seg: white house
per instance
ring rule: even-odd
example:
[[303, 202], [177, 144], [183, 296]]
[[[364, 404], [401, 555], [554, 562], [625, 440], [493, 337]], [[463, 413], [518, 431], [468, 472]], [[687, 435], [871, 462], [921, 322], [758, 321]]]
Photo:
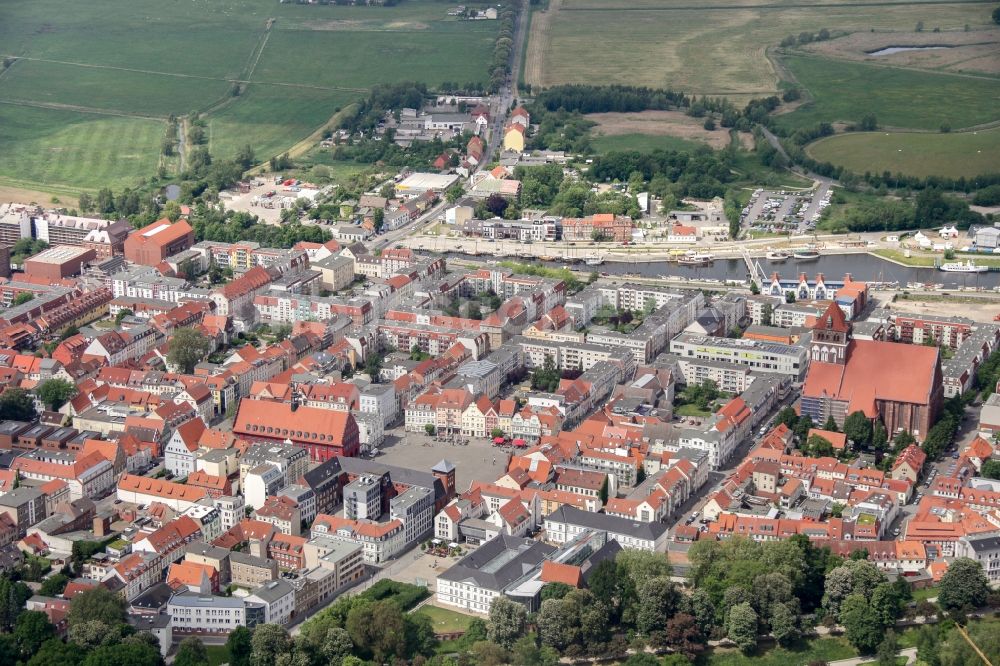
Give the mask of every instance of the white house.
[[295, 592], [293, 587], [282, 578], [265, 583], [244, 599], [248, 602], [256, 602], [264, 605], [265, 613], [265, 622], [281, 625], [287, 624], [291, 619], [295, 606]]
[[167, 471], [178, 477], [185, 477], [196, 471], [196, 454], [200, 437], [206, 429], [205, 423], [199, 417], [186, 422], [174, 430], [164, 449], [164, 465]]
[[180, 593], [175, 593], [167, 603], [167, 613], [170, 617], [173, 629], [189, 632], [227, 634], [239, 626], [246, 626], [246, 607], [243, 599], [231, 597], [208, 596], [188, 591]]

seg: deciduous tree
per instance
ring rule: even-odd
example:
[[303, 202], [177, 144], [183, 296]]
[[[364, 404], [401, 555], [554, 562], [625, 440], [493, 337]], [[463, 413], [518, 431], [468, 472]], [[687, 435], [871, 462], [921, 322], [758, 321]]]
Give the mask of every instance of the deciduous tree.
[[845, 627], [845, 637], [860, 653], [871, 654], [882, 640], [884, 627], [864, 595], [857, 593], [852, 593], [845, 598], [840, 609], [840, 623]]
[[958, 558], [951, 563], [941, 580], [938, 603], [945, 612], [963, 611], [963, 612], [983, 606], [986, 602], [989, 591], [988, 579], [984, 573], [981, 564], [969, 558]]
[[507, 650], [511, 649], [516, 641], [524, 635], [527, 618], [527, 613], [524, 606], [504, 596], [495, 598], [491, 605], [489, 615], [489, 621], [487, 625], [487, 635], [489, 640]]
[[181, 641], [174, 659], [174, 666], [208, 666], [209, 661], [207, 651], [200, 639], [194, 636], [189, 636]]
[[76, 395], [77, 391], [75, 384], [62, 378], [55, 377], [46, 380], [37, 386], [36, 393], [43, 403], [52, 411], [56, 411]]
[[757, 646], [758, 618], [757, 613], [749, 603], [743, 602], [732, 607], [729, 612], [726, 629], [728, 637], [735, 643], [740, 650], [746, 654], [753, 652]]
[[251, 641], [251, 649], [250, 662], [252, 666], [275, 666], [278, 656], [291, 651], [292, 644], [289, 636], [284, 628], [276, 624], [260, 624], [254, 629]]
[[193, 371], [195, 366], [205, 358], [211, 349], [211, 344], [207, 337], [198, 329], [191, 327], [184, 327], [176, 330], [170, 340], [167, 359], [172, 365], [177, 366], [184, 374], [189, 374]]
[[226, 643], [226, 647], [229, 654], [229, 660], [230, 666], [250, 666], [250, 660], [252, 652], [252, 635], [250, 630], [243, 626], [239, 626], [230, 633]]
[[126, 617], [124, 603], [120, 597], [103, 586], [97, 586], [75, 595], [68, 616], [69, 626], [85, 622], [99, 621], [111, 626], [124, 623]]

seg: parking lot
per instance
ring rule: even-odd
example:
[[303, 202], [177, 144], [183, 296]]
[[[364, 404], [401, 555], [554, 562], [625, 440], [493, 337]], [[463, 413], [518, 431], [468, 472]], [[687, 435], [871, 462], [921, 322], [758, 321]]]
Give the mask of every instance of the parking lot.
[[823, 211], [830, 203], [830, 185], [824, 182], [814, 191], [803, 192], [756, 190], [741, 215], [741, 224], [746, 228], [753, 231], [772, 233], [809, 233], [814, 229]]

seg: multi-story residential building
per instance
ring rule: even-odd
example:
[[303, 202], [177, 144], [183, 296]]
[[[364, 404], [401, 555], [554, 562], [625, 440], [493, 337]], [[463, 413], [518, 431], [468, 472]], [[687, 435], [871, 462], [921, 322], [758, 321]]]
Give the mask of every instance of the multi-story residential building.
[[104, 497], [115, 485], [114, 467], [112, 463], [97, 453], [81, 454], [69, 451], [37, 449], [17, 458], [11, 466], [26, 478], [46, 482], [58, 479], [68, 484], [71, 499]]
[[202, 488], [190, 487], [183, 484], [140, 476], [125, 474], [119, 481], [117, 487], [117, 499], [134, 504], [143, 504], [162, 503], [177, 512], [182, 512], [206, 497], [208, 493]]
[[15, 488], [0, 496], [0, 513], [8, 516], [15, 527], [19, 538], [25, 536], [28, 528], [42, 521], [47, 515], [45, 503], [45, 494], [36, 488], [24, 486]]
[[378, 520], [382, 513], [382, 477], [373, 475], [363, 474], [344, 486], [343, 493], [343, 511], [346, 518], [353, 520]]
[[220, 585], [228, 585], [231, 579], [230, 560], [230, 550], [218, 547], [199, 541], [195, 541], [188, 544], [185, 561], [192, 562], [212, 568], [218, 572]]
[[266, 583], [256, 589], [244, 599], [248, 602], [254, 602], [264, 605], [264, 622], [281, 625], [287, 624], [292, 618], [295, 607], [295, 591], [291, 584], [281, 578]]
[[254, 519], [274, 525], [282, 534], [299, 536], [301, 529], [302, 518], [298, 503], [290, 497], [280, 495], [269, 497], [264, 501], [263, 505], [255, 510], [253, 515]]
[[390, 500], [390, 518], [402, 522], [404, 529], [404, 541], [408, 544], [412, 544], [429, 535], [433, 527], [434, 505], [434, 493], [433, 489], [421, 487], [412, 487]]
[[278, 563], [273, 560], [238, 551], [232, 551], [229, 556], [232, 584], [251, 589], [255, 589], [278, 577]]
[[405, 539], [405, 530], [401, 521], [395, 519], [382, 523], [367, 521], [356, 521], [335, 516], [319, 515], [312, 526], [311, 537], [315, 540], [318, 536], [358, 544], [363, 547], [363, 556], [365, 564], [376, 564], [387, 561], [405, 550], [407, 543]]
[[283, 294], [268, 293], [256, 296], [252, 301], [261, 321], [275, 323], [292, 323], [296, 321], [313, 320], [324, 321], [336, 318], [337, 315], [343, 315], [351, 319], [355, 326], [365, 326], [375, 319], [375, 310], [371, 300], [364, 298], [352, 298], [348, 299], [328, 298], [303, 294]]
[[800, 380], [808, 367], [809, 356], [806, 347], [799, 345], [787, 345], [778, 343], [704, 336], [687, 333], [683, 333], [670, 341], [670, 351], [678, 356], [703, 360], [726, 361], [746, 366], [756, 370], [787, 375]]
[[197, 592], [184, 591], [173, 594], [167, 604], [167, 613], [170, 617], [173, 631], [180, 634], [227, 634], [240, 626], [247, 626], [247, 611], [245, 601], [238, 597], [205, 596]]
[[991, 583], [995, 583], [1000, 580], [1000, 535], [994, 534], [972, 535], [963, 536], [955, 543], [955, 557], [965, 557], [975, 560], [981, 564], [984, 572]]
[[278, 469], [283, 475], [282, 487], [296, 482], [308, 470], [308, 454], [300, 447], [282, 443], [253, 444], [240, 458], [240, 479], [241, 487], [244, 483], [246, 474], [252, 469], [262, 464], [269, 464]]
[[633, 222], [630, 217], [611, 214], [597, 214], [584, 218], [563, 218], [562, 223], [562, 235], [564, 241], [578, 241], [605, 240], [621, 243], [632, 240]]

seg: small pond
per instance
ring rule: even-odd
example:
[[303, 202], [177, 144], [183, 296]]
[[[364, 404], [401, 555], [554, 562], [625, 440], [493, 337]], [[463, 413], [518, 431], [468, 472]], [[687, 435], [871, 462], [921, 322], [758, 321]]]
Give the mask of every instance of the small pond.
[[952, 48], [949, 46], [939, 46], [929, 45], [927, 46], [892, 46], [873, 51], [867, 52], [867, 55], [876, 57], [890, 55], [903, 52], [912, 51], [938, 50]]

